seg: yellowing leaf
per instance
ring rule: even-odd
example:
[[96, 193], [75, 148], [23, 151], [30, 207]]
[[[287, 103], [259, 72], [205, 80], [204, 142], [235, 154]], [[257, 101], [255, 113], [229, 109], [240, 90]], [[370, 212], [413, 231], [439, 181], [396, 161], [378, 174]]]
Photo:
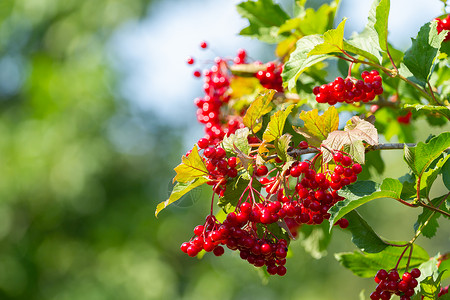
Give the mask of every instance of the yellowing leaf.
[[320, 116], [318, 114], [318, 110], [316, 109], [306, 112], [302, 111], [299, 118], [304, 121], [304, 127], [300, 128], [294, 128], [296, 132], [304, 136], [307, 140], [310, 145], [317, 147], [321, 145], [322, 141], [326, 139], [329, 133], [334, 131], [338, 129], [339, 121], [339, 116], [337, 110], [334, 106], [330, 106], [324, 114]]
[[178, 200], [184, 195], [193, 189], [207, 182], [209, 180], [203, 177], [198, 177], [192, 181], [184, 183], [182, 183], [178, 182], [173, 189], [169, 198], [169, 199], [166, 200], [158, 204], [155, 212], [155, 216], [157, 216], [161, 210], [162, 210], [172, 203]]
[[254, 77], [250, 78], [238, 77], [232, 77], [230, 81], [231, 94], [229, 95], [233, 98], [240, 98], [247, 95], [251, 95], [256, 89], [258, 87], [260, 87], [259, 81], [258, 79]]
[[373, 124], [356, 116], [355, 116], [350, 119], [350, 124], [345, 127], [343, 131], [334, 131], [329, 134], [326, 140], [322, 144], [327, 147], [322, 147], [323, 155], [323, 163], [329, 162], [332, 158], [332, 153], [326, 149], [337, 150], [342, 150], [342, 148], [357, 162], [363, 164], [365, 160], [365, 149], [363, 144], [363, 140], [372, 146], [378, 144], [378, 135], [377, 130]]
[[274, 90], [265, 90], [263, 93], [259, 94], [257, 98], [255, 99], [247, 110], [246, 114], [243, 118], [243, 122], [245, 126], [251, 129], [253, 133], [257, 132], [261, 129], [262, 125], [260, 118], [264, 115], [271, 111], [270, 103], [276, 91]]
[[270, 142], [274, 140], [280, 138], [283, 133], [285, 122], [288, 116], [291, 112], [294, 106], [295, 105], [289, 105], [285, 110], [281, 110], [277, 112], [273, 115], [272, 116], [268, 125], [263, 135], [263, 140], [266, 142]]
[[188, 157], [184, 156], [182, 158], [182, 163], [174, 169], [177, 174], [174, 178], [173, 181], [183, 182], [187, 182], [199, 177], [203, 176], [208, 175], [208, 171], [206, 167], [204, 162], [198, 153], [197, 146], [194, 147]]

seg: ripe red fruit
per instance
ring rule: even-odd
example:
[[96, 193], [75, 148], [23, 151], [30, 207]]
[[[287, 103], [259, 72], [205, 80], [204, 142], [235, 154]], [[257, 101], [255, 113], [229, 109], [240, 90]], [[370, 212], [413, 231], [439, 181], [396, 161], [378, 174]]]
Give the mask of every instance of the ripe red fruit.
[[191, 65], [194, 64], [194, 59], [192, 57], [188, 57], [186, 60], [187, 64]]
[[206, 138], [202, 138], [200, 139], [199, 139], [197, 143], [200, 149], [204, 149], [208, 147], [209, 143], [209, 142]]
[[235, 168], [237, 165], [237, 161], [236, 157], [233, 156], [233, 157], [228, 158], [228, 166], [231, 168]]
[[417, 268], [413, 268], [410, 272], [410, 273], [412, 276], [412, 277], [416, 278], [420, 277], [421, 273], [421, 271]]
[[201, 77], [201, 72], [198, 70], [197, 70], [193, 72], [193, 75], [198, 78]]
[[383, 280], [387, 278], [388, 276], [388, 272], [386, 270], [382, 269], [381, 269], [377, 272], [376, 277], [379, 278], [381, 280]]
[[203, 41], [200, 43], [200, 47], [203, 49], [206, 49], [208, 45], [207, 46], [207, 42]]
[[299, 148], [303, 149], [307, 149], [309, 146], [307, 142], [305, 141], [301, 141], [299, 144]]
[[268, 171], [268, 168], [264, 165], [260, 165], [262, 166], [257, 167], [256, 172], [256, 176], [258, 176], [258, 177], [267, 175]]
[[358, 174], [360, 174], [362, 171], [362, 166], [359, 164], [357, 163], [353, 165], [352, 168], [353, 173]]
[[221, 246], [217, 246], [213, 251], [214, 255], [216, 256], [220, 256], [224, 254], [224, 248]]

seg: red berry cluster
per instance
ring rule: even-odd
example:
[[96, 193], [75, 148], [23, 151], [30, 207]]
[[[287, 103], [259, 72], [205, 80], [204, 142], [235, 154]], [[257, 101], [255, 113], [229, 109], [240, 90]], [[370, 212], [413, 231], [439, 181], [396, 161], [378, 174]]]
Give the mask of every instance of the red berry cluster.
[[210, 145], [214, 145], [220, 142], [224, 136], [234, 133], [237, 129], [245, 127], [244, 126], [239, 116], [226, 119], [221, 113], [221, 107], [229, 101], [229, 96], [227, 92], [229, 88], [230, 80], [230, 75], [228, 71], [228, 67], [226, 61], [221, 59], [216, 59], [216, 63], [211, 69], [204, 72], [204, 85], [203, 87], [205, 94], [202, 98], [196, 98], [194, 102], [198, 108], [197, 111], [197, 118], [199, 122], [205, 124], [205, 137], [209, 142]]
[[377, 284], [378, 284], [375, 291], [371, 293], [370, 298], [372, 300], [386, 300], [390, 299], [393, 294], [400, 296], [400, 300], [410, 300], [415, 293], [414, 289], [418, 284], [417, 278], [420, 277], [421, 273], [419, 269], [415, 268], [410, 271], [404, 273], [401, 278], [396, 270], [392, 270], [388, 273], [386, 270], [382, 269], [378, 271], [374, 279]]
[[266, 70], [262, 70], [258, 71], [255, 75], [256, 77], [260, 82], [262, 86], [268, 89], [273, 89], [279, 92], [283, 92], [282, 82], [281, 74], [283, 70], [283, 64], [277, 64], [274, 62], [270, 62], [265, 65], [266, 66]]
[[[225, 220], [222, 224], [216, 220], [214, 216], [208, 216], [205, 224], [195, 227], [194, 232], [195, 236], [188, 242], [183, 243], [180, 248], [191, 257], [196, 256], [202, 249], [208, 252], [212, 252], [217, 256], [221, 256], [224, 252], [224, 248], [220, 245], [226, 245], [231, 251], [239, 250], [240, 257], [256, 267], [261, 267], [266, 266], [268, 274], [282, 276], [286, 274], [286, 269], [285, 265], [286, 261], [288, 242], [284, 239], [277, 239], [273, 237], [267, 237], [259, 238], [257, 225], [261, 217], [260, 208], [256, 205], [252, 210], [252, 205], [248, 202], [244, 202], [239, 206], [240, 213], [232, 212], [228, 214]], [[272, 205], [269, 204], [266, 209], [273, 210]]]
[[[266, 177], [261, 178], [260, 181], [268, 194], [272, 194], [277, 193], [277, 200], [282, 204], [279, 210], [276, 211], [278, 218], [284, 219], [292, 234], [295, 238], [298, 228], [303, 224], [321, 224], [325, 219], [329, 219], [330, 215], [328, 212], [329, 208], [339, 201], [344, 199], [337, 194], [337, 190], [356, 181], [358, 175], [362, 170], [361, 164], [353, 163], [351, 158], [338, 152], [333, 157], [336, 164], [334, 171], [329, 171], [321, 173], [314, 170], [314, 163], [302, 162], [297, 162], [293, 164], [286, 175], [299, 179], [295, 187], [295, 192], [292, 196], [284, 195], [284, 189], [279, 189], [279, 182], [274, 176], [271, 180]], [[336, 224], [343, 228], [348, 227], [348, 221], [342, 217]], [[267, 173], [267, 169], [262, 166], [256, 170], [256, 175], [263, 176]], [[265, 172], [258, 173], [262, 168]], [[275, 216], [270, 216], [273, 221]]]
[[222, 198], [226, 189], [226, 184], [228, 179], [236, 177], [238, 173], [237, 168], [237, 161], [236, 157], [232, 156], [228, 158], [226, 157], [226, 153], [224, 149], [218, 146], [213, 147], [209, 147], [209, 141], [205, 138], [201, 138], [197, 143], [200, 149], [203, 149], [203, 154], [206, 167], [209, 173], [209, 179], [208, 184], [214, 186], [214, 192]]
[[319, 103], [327, 103], [330, 105], [334, 105], [339, 102], [340, 103], [344, 102], [348, 103], [352, 103], [361, 101], [365, 103], [374, 99], [376, 95], [379, 95], [383, 93], [382, 83], [382, 79], [378, 71], [372, 70], [371, 72], [363, 71], [361, 75], [363, 80], [357, 80], [354, 78], [348, 77], [345, 79], [338, 77], [332, 82], [318, 86], [314, 87], [313, 93], [316, 97], [316, 101]]
[[[443, 19], [438, 18], [434, 19], [438, 22], [437, 26], [437, 30], [439, 34], [442, 30], [450, 30], [450, 15], [446, 15], [448, 16]], [[447, 33], [446, 37], [445, 37], [444, 41], [449, 41], [450, 39], [450, 33]]]

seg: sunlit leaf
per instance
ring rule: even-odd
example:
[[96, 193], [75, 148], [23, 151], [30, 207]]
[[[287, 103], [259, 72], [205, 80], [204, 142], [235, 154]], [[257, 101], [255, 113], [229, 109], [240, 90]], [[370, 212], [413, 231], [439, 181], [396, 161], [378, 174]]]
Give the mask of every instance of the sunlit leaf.
[[271, 117], [268, 125], [265, 131], [264, 130], [263, 138], [265, 142], [270, 142], [282, 136], [285, 123], [287, 118], [291, 112], [294, 107], [294, 105], [289, 105], [286, 109], [278, 111], [273, 115]]
[[316, 45], [308, 54], [308, 56], [326, 54], [336, 52], [341, 52], [344, 48], [344, 40], [343, 38], [344, 34], [344, 30], [346, 19], [345, 17], [342, 22], [338, 25], [336, 29], [331, 29], [323, 34], [323, 43]]
[[294, 128], [296, 132], [304, 136], [307, 140], [310, 145], [317, 147], [319, 147], [323, 140], [327, 138], [329, 133], [334, 131], [338, 129], [339, 123], [339, 116], [337, 111], [334, 106], [330, 106], [322, 115], [318, 116], [318, 110], [314, 109], [310, 111], [301, 111], [299, 118], [304, 121], [304, 126]]
[[259, 94], [257, 98], [255, 99], [247, 110], [245, 116], [243, 117], [243, 121], [244, 125], [248, 127], [254, 133], [258, 132], [261, 129], [262, 125], [261, 117], [271, 111], [271, 108], [270, 104], [273, 97], [276, 91], [274, 90], [265, 90], [263, 93]]
[[202, 158], [200, 157], [196, 146], [195, 145], [188, 157], [184, 156], [182, 158], [182, 163], [174, 168], [177, 174], [174, 178], [173, 181], [183, 182], [187, 182], [199, 177], [205, 176], [209, 173]]
[[158, 204], [155, 213], [156, 217], [159, 213], [161, 211], [169, 205], [174, 202], [178, 200], [184, 195], [193, 189], [207, 182], [209, 180], [203, 177], [199, 177], [189, 182], [177, 182], [177, 183], [174, 187], [169, 198], [170, 199], [165, 200], [165, 201]]

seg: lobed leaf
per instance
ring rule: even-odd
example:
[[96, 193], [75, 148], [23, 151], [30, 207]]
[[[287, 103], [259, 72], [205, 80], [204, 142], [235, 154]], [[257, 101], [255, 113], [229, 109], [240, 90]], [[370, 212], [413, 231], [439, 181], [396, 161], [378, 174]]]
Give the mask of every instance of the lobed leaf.
[[433, 300], [439, 298], [437, 297], [440, 291], [441, 281], [443, 273], [440, 273], [436, 279], [433, 278], [433, 276], [426, 277], [426, 278], [420, 281], [420, 294], [422, 295], [422, 299], [425, 300]]
[[288, 87], [289, 90], [295, 88], [298, 77], [309, 67], [319, 62], [324, 60], [331, 56], [327, 54], [315, 55], [308, 56], [308, 53], [317, 45], [323, 43], [323, 38], [319, 35], [309, 35], [302, 38], [297, 41], [295, 51], [290, 54], [289, 60], [285, 63], [282, 74], [283, 81], [283, 85]]
[[291, 135], [286, 133], [287, 134], [283, 134], [280, 138], [275, 140], [275, 149], [279, 158], [280, 158], [284, 161], [289, 161], [287, 160], [292, 159], [287, 153], [292, 137]]
[[345, 24], [347, 19], [345, 17], [342, 22], [338, 25], [336, 29], [331, 29], [327, 31], [323, 34], [323, 43], [317, 45], [308, 53], [308, 57], [312, 55], [318, 55], [332, 53], [337, 52], [341, 52], [344, 48], [344, 30]]
[[344, 146], [348, 146], [347, 150], [348, 152], [356, 162], [363, 164], [365, 151], [362, 141], [364, 141], [371, 145], [375, 145], [378, 144], [378, 134], [377, 130], [373, 124], [356, 116], [351, 118], [350, 123], [345, 127], [343, 131], [334, 131], [330, 133], [327, 138], [322, 144], [327, 147], [322, 147], [323, 155], [323, 163], [329, 162], [332, 158], [332, 153], [327, 149], [336, 150], [341, 150]]
[[412, 45], [405, 53], [403, 61], [404, 64], [414, 76], [416, 78], [424, 83], [428, 82], [437, 58], [439, 55], [439, 50], [446, 34], [445, 32], [437, 33], [437, 22], [429, 22], [421, 27], [416, 39], [412, 39]]
[[[353, 272], [355, 275], [366, 278], [373, 277], [375, 276], [378, 270], [383, 269], [388, 270], [394, 268], [400, 256], [404, 249], [403, 247], [397, 247], [389, 246], [379, 253], [363, 253], [356, 251], [352, 253], [339, 253], [335, 254], [335, 258], [346, 268]], [[428, 261], [429, 257], [426, 251], [421, 247], [414, 244], [413, 251], [409, 265], [409, 268], [413, 268], [417, 267], [424, 262]], [[408, 261], [408, 255], [404, 255], [400, 261], [397, 269], [404, 269]]]
[[261, 129], [262, 125], [261, 117], [270, 112], [271, 108], [270, 104], [273, 97], [276, 91], [274, 90], [266, 90], [259, 94], [247, 110], [245, 115], [243, 118], [243, 122], [245, 126], [249, 128], [254, 133], [258, 132]]
[[375, 16], [375, 20], [373, 20], [373, 11], [369, 12], [369, 21], [371, 18], [374, 23], [374, 28], [378, 35], [379, 43], [381, 50], [387, 51], [388, 44], [387, 40], [388, 36], [388, 20], [390, 8], [390, 0], [383, 0], [379, 1], [377, 0], [373, 3], [379, 3], [376, 5]]
[[278, 35], [279, 27], [285, 23], [290, 17], [278, 4], [274, 4], [272, 0], [259, 0], [257, 1], [246, 1], [237, 5], [237, 10], [241, 15], [243, 17], [249, 19], [249, 26], [243, 29], [240, 33], [242, 35], [254, 37], [264, 42], [271, 43], [276, 43], [283, 39]]
[[450, 132], [444, 132], [439, 135], [433, 138], [427, 143], [420, 142], [414, 147], [409, 147], [405, 144], [404, 153], [404, 159], [413, 172], [419, 177], [423, 176], [422, 175], [435, 159], [439, 157], [446, 149], [450, 147]]
[[322, 141], [326, 139], [330, 132], [337, 130], [339, 125], [339, 115], [336, 108], [334, 106], [330, 106], [322, 115], [318, 116], [318, 110], [316, 109], [307, 112], [303, 111], [300, 114], [299, 118], [304, 121], [304, 126], [300, 128], [301, 127], [294, 128], [295, 131], [305, 137], [310, 145], [317, 147], [321, 145]]
[[238, 154], [238, 152], [235, 148], [239, 149], [239, 153], [248, 154], [249, 154], [251, 148], [248, 142], [248, 137], [250, 133], [249, 129], [245, 127], [245, 128], [238, 129], [235, 133], [224, 137], [222, 143], [222, 148], [228, 153]]
[[177, 181], [180, 182], [187, 182], [191, 181], [196, 178], [208, 175], [209, 173], [202, 158], [199, 155], [198, 150], [196, 145], [188, 156], [182, 156], [182, 163], [175, 168], [177, 175], [174, 177], [173, 182]]
[[345, 198], [345, 200], [339, 201], [329, 209], [330, 217], [330, 231], [333, 224], [350, 212], [360, 206], [375, 199], [386, 198], [400, 199], [402, 188], [403, 187], [399, 180], [390, 178], [385, 178], [381, 185], [378, 184], [372, 181], [358, 181], [351, 185], [345, 187], [338, 191], [339, 195]]
[[289, 106], [284, 110], [277, 111], [274, 115], [271, 116], [269, 123], [263, 135], [263, 140], [266, 142], [270, 142], [279, 138], [282, 136], [285, 123], [288, 116], [291, 112], [294, 107], [293, 103], [292, 105]]
[[177, 182], [172, 191], [171, 194], [168, 199], [158, 204], [155, 212], [155, 216], [157, 217], [160, 211], [161, 211], [169, 205], [174, 202], [178, 200], [184, 195], [193, 189], [199, 186], [200, 186], [208, 181], [209, 180], [203, 177], [199, 177], [189, 182]]

